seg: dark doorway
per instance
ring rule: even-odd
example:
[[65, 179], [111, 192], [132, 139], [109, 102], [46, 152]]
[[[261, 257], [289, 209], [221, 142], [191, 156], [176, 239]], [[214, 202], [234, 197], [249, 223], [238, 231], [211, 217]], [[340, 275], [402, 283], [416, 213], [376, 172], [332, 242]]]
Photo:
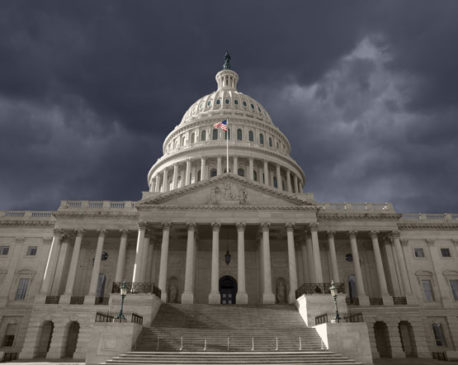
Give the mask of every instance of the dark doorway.
[[35, 354], [34, 358], [46, 358], [46, 356], [48, 352], [50, 347], [53, 334], [54, 325], [52, 321], [46, 321], [42, 324], [37, 341], [38, 341], [37, 346], [37, 350]]
[[406, 355], [406, 357], [417, 357], [417, 354], [414, 334], [413, 329], [411, 325], [408, 321], [401, 321], [398, 326], [401, 339], [402, 348]]
[[220, 278], [219, 283], [219, 289], [221, 297], [221, 304], [236, 304], [237, 283], [235, 279], [231, 276], [224, 276]]
[[65, 353], [65, 357], [68, 358], [73, 358], [77, 345], [79, 332], [80, 327], [78, 322], [74, 321], [72, 321], [68, 326], [68, 331], [66, 344]]

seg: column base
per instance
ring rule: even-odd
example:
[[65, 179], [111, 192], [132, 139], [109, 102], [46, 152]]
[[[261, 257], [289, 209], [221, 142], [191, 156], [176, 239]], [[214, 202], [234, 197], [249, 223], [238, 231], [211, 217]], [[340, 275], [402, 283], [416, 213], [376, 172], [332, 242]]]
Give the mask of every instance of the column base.
[[59, 304], [70, 304], [71, 298], [73, 296], [66, 294], [62, 295], [61, 295], [59, 299]]
[[248, 296], [246, 292], [240, 292], [236, 294], [236, 304], [248, 304]]
[[262, 300], [263, 304], [275, 304], [275, 301], [276, 303], [275, 297], [273, 293], [263, 293], [263, 295]]
[[417, 300], [416, 296], [412, 296], [414, 295], [410, 296], [406, 296], [406, 300], [408, 305], [416, 305], [418, 304], [418, 300]]
[[37, 295], [36, 295], [34, 299], [34, 303], [39, 304], [45, 304], [46, 299], [46, 295], [44, 294], [39, 294]]
[[289, 304], [294, 304], [296, 301], [295, 290], [291, 290], [289, 294]]
[[368, 306], [370, 305], [370, 301], [368, 296], [366, 295], [362, 296], [358, 296], [359, 304], [361, 306]]
[[220, 304], [221, 302], [221, 295], [218, 293], [210, 293], [208, 299], [208, 303], [211, 304]]
[[393, 299], [394, 298], [388, 295], [385, 296], [383, 296], [382, 295], [383, 305], [387, 305], [391, 306], [394, 305]]
[[165, 290], [161, 290], [161, 300], [163, 303], [167, 303], [168, 298], [167, 295], [166, 291]]
[[184, 292], [182, 295], [181, 299], [181, 303], [184, 304], [193, 304], [194, 302], [194, 297], [193, 293], [188, 293]]
[[87, 305], [87, 304], [90, 305], [95, 305], [95, 295], [86, 295], [84, 298], [84, 303], [82, 304]]

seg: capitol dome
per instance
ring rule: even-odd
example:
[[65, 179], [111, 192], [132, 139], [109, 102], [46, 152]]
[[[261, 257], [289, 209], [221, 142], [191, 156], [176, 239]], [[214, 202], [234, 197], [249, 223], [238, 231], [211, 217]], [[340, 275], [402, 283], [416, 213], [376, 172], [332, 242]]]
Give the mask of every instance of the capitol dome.
[[[246, 178], [250, 180], [287, 193], [297, 193], [302, 191], [305, 181], [305, 176], [301, 168], [290, 156], [291, 147], [287, 138], [273, 123], [269, 114], [261, 104], [253, 98], [237, 90], [239, 75], [230, 67], [230, 56], [226, 53], [226, 61], [223, 69], [216, 74], [217, 90], [199, 99], [190, 106], [183, 116], [181, 121], [166, 138], [163, 144], [163, 156], [157, 160], [148, 173], [148, 183], [150, 192], [166, 192], [229, 172]], [[214, 128], [214, 124], [227, 119], [228, 132]], [[229, 161], [227, 161], [227, 150], [229, 150]]]

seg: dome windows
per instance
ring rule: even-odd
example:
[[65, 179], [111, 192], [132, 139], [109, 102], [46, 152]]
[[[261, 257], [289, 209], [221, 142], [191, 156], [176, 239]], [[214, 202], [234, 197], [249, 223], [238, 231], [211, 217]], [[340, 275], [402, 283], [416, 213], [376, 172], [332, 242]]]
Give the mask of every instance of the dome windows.
[[257, 172], [255, 171], [253, 171], [253, 177], [254, 181], [257, 181], [258, 179]]
[[235, 106], [236, 105], [238, 105], [238, 101], [236, 98], [234, 101]]
[[217, 175], [217, 170], [216, 168], [212, 168], [210, 171], [210, 175], [211, 179], [212, 177], [216, 177]]
[[254, 141], [254, 135], [253, 131], [250, 130], [249, 133], [249, 141], [252, 142]]
[[242, 177], [246, 176], [245, 175], [244, 169], [243, 168], [239, 168], [237, 172], [238, 175]]
[[269, 146], [272, 147], [273, 145], [272, 139], [273, 138], [269, 137]]
[[264, 145], [264, 136], [261, 132], [259, 135], [259, 143], [262, 145]]
[[211, 100], [207, 102], [207, 106], [211, 106]]
[[252, 109], [254, 109], [254, 105], [252, 104], [250, 104]]
[[216, 103], [218, 106], [221, 102], [221, 100], [219, 99], [218, 100], [217, 98]]
[[201, 133], [201, 141], [205, 141], [206, 139], [206, 130], [202, 130]]
[[225, 99], [225, 103], [228, 104], [229, 104], [230, 100], [229, 102], [229, 99]]
[[218, 138], [218, 129], [213, 129], [212, 135], [212, 139], [215, 140], [219, 139]]
[[240, 140], [240, 142], [243, 138], [242, 129], [238, 128], [240, 129], [237, 129], [237, 140]]
[[246, 101], [243, 101], [243, 106], [245, 106], [246, 108], [247, 104]]

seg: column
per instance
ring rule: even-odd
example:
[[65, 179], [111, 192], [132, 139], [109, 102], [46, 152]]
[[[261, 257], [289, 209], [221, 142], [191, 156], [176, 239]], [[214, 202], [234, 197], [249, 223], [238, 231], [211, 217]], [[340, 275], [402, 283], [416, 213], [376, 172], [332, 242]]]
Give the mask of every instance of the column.
[[386, 257], [387, 257], [388, 271], [392, 288], [392, 296], [397, 297], [403, 296], [403, 289], [401, 289], [400, 274], [398, 262], [398, 258], [394, 256], [391, 240], [385, 236], [383, 247], [384, 252]]
[[168, 192], [169, 191], [168, 174], [168, 169], [166, 168], [164, 168], [163, 175], [163, 187], [162, 191], [164, 192]]
[[185, 276], [184, 291], [181, 300], [182, 304], [193, 304], [194, 299], [194, 295], [193, 291], [194, 287], [194, 270], [195, 248], [195, 224], [193, 223], [188, 224], [187, 241], [186, 259]]
[[156, 175], [155, 186], [155, 190], [153, 191], [158, 192], [160, 192], [160, 188], [161, 184], [160, 186], [161, 179], [159, 174]]
[[64, 295], [60, 296], [59, 303], [65, 304], [69, 304], [72, 296], [75, 282], [78, 265], [79, 258], [81, 246], [84, 230], [78, 230], [76, 236], [71, 259], [70, 264]]
[[154, 242], [150, 242], [151, 262], [151, 265], [150, 280], [153, 284], [157, 284], [156, 276], [157, 268], [157, 262], [156, 258], [157, 252], [156, 238], [154, 238]]
[[246, 292], [246, 281], [245, 252], [245, 223], [237, 223], [237, 254], [238, 268], [237, 266], [238, 291], [236, 295], [236, 304], [248, 304], [248, 296]]
[[266, 160], [264, 160], [264, 176], [265, 178], [264, 183], [265, 185], [269, 185], [269, 178], [268, 161]]
[[301, 183], [299, 179], [297, 177], [296, 180], [296, 192], [299, 193], [300, 193], [302, 189], [301, 188]]
[[275, 297], [272, 291], [271, 261], [270, 253], [270, 249], [269, 224], [265, 222], [262, 226], [262, 242], [263, 280], [264, 285], [263, 288], [263, 295], [262, 299], [264, 304], [275, 304]]
[[277, 188], [278, 190], [282, 190], [282, 182], [281, 178], [280, 165], [277, 164], [276, 167], [276, 174], [277, 184]]
[[292, 193], [291, 176], [291, 174], [289, 170], [286, 170], [287, 186], [288, 192]]
[[143, 267], [142, 269], [143, 264], [144, 248], [144, 241], [146, 228], [146, 224], [142, 222], [143, 223], [139, 223], [138, 230], [136, 247], [136, 251], [135, 262], [134, 266], [132, 282], [133, 282], [132, 286], [134, 286], [134, 283], [142, 282], [143, 278], [142, 273]]
[[409, 278], [405, 261], [404, 253], [401, 245], [400, 238], [400, 232], [394, 231], [392, 236], [395, 248], [395, 252], [397, 256], [399, 264], [399, 268], [400, 272], [403, 290], [408, 304], [413, 304], [417, 303], [415, 296], [412, 291]]
[[49, 295], [49, 294], [54, 277], [55, 270], [56, 268], [59, 255], [61, 239], [62, 239], [62, 231], [57, 231], [57, 229], [54, 233], [53, 239], [51, 245], [50, 251], [48, 255], [47, 263], [45, 269], [43, 280], [40, 292], [43, 295]]
[[116, 269], [115, 278], [115, 282], [121, 283], [120, 282], [124, 281], [124, 272], [126, 257], [127, 243], [127, 239], [128, 231], [126, 230], [122, 230], [121, 232], [121, 236], [119, 249]]
[[187, 161], [186, 159], [186, 163], [185, 180], [185, 184], [186, 186], [190, 184], [191, 166], [191, 161], [189, 158]]
[[358, 294], [359, 304], [362, 305], [369, 305], [369, 299], [365, 292], [363, 279], [362, 274], [358, 249], [357, 245], [356, 232], [354, 231], [349, 232], [351, 247], [353, 260], [356, 279], [356, 285]]
[[173, 166], [172, 186], [173, 190], [177, 189], [178, 183], [178, 165], [176, 162]]
[[66, 272], [64, 271], [66, 263], [67, 256], [69, 247], [69, 241], [74, 238], [73, 232], [68, 232], [63, 236], [58, 261], [55, 272], [54, 279], [51, 290], [51, 295], [58, 296], [62, 293], [61, 288]]
[[89, 287], [89, 291], [84, 300], [84, 304], [95, 304], [95, 299], [97, 292], [97, 288], [99, 275], [100, 271], [101, 259], [102, 254], [105, 235], [105, 230], [100, 230], [97, 242], [92, 273]]
[[239, 157], [235, 156], [233, 158], [233, 174], [238, 174], [238, 158]]
[[340, 283], [340, 278], [338, 268], [336, 253], [334, 237], [334, 232], [330, 231], [328, 233], [328, 239], [330, 256], [331, 262], [332, 276], [331, 280], [332, 280], [336, 283]]
[[206, 179], [207, 179], [206, 172], [206, 160], [203, 156], [201, 159], [201, 170], [200, 168], [201, 174], [200, 173], [201, 178], [201, 182], [202, 181]]
[[322, 268], [320, 250], [318, 236], [318, 228], [317, 224], [311, 224], [310, 227], [311, 233], [311, 237], [313, 249], [313, 254], [315, 273], [315, 282], [318, 283], [323, 283], [323, 279]]
[[313, 253], [313, 249], [311, 236], [306, 230], [306, 253], [307, 259], [308, 275], [309, 283], [316, 283], [317, 281], [315, 275], [315, 265]]
[[219, 241], [220, 223], [212, 223], [212, 252], [211, 275], [211, 291], [209, 295], [209, 304], [220, 304], [221, 300], [219, 289]]
[[249, 158], [249, 170], [248, 175], [250, 180], [254, 181], [254, 160], [253, 158]]
[[295, 192], [297, 193], [299, 192], [298, 188], [298, 184], [297, 177], [294, 173], [293, 178], [293, 184]]
[[196, 164], [192, 164], [191, 167], [191, 174], [190, 181], [191, 185], [192, 183], [196, 183], [197, 181], [197, 168]]
[[389, 295], [382, 260], [378, 239], [378, 232], [374, 231], [370, 232], [375, 259], [377, 273], [378, 277], [380, 292], [382, 298], [385, 305], [393, 305], [393, 298]]
[[217, 157], [217, 176], [221, 175], [222, 173], [222, 159], [221, 157]]
[[313, 280], [309, 279], [309, 270], [307, 260], [307, 248], [305, 240], [300, 243], [302, 260], [303, 272], [303, 283], [310, 282]]
[[[0, 308], [6, 307], [8, 301], [12, 283], [14, 279], [15, 274], [18, 263], [22, 259], [24, 252], [24, 245], [25, 241], [24, 237], [16, 237], [14, 244], [10, 249], [7, 261], [5, 264], [5, 268], [7, 268], [6, 274], [3, 280], [0, 284]], [[36, 296], [39, 297], [41, 302], [45, 303], [45, 296]], [[43, 243], [46, 241], [51, 241], [51, 237], [47, 238], [43, 238]]]
[[290, 223], [286, 225], [287, 240], [288, 252], [289, 276], [290, 287], [289, 296], [289, 303], [294, 303], [296, 298], [295, 293], [298, 287], [296, 260], [295, 248], [294, 241], [294, 225]]
[[150, 232], [146, 230], [145, 235], [143, 242], [143, 250], [142, 259], [140, 267], [138, 281], [141, 282], [146, 282], [150, 280], [150, 275], [147, 276], [148, 264], [149, 251], [150, 241]]
[[158, 286], [161, 291], [161, 299], [163, 302], [167, 302], [167, 294], [166, 289], [167, 277], [168, 255], [169, 247], [170, 225], [169, 223], [165, 223], [163, 226], [162, 236], [161, 251], [160, 266]]
[[149, 192], [154, 192], [155, 187], [155, 183], [156, 179], [154, 176], [149, 182]]

